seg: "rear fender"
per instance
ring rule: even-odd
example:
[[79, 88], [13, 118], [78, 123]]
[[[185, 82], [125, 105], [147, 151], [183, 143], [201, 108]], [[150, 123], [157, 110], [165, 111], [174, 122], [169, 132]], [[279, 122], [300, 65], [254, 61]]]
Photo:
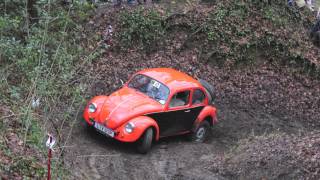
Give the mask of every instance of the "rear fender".
[[218, 121], [216, 115], [216, 108], [212, 106], [209, 105], [205, 107], [204, 108], [200, 113], [197, 118], [195, 122], [194, 121], [193, 130], [195, 130], [199, 125], [199, 124], [205, 120], [209, 117], [211, 121], [210, 124], [211, 125], [213, 125], [217, 123]]
[[[125, 123], [116, 130], [119, 133], [115, 138], [121, 141], [128, 142], [134, 142], [138, 140], [143, 134], [147, 128], [152, 127], [153, 127], [156, 132], [155, 133], [155, 140], [158, 140], [159, 138], [159, 128], [157, 123], [156, 122], [156, 121], [149, 117], [145, 116], [140, 116], [135, 118], [134, 118]], [[125, 127], [129, 122], [133, 123], [135, 126], [135, 127], [132, 133], [128, 133], [125, 131]]]

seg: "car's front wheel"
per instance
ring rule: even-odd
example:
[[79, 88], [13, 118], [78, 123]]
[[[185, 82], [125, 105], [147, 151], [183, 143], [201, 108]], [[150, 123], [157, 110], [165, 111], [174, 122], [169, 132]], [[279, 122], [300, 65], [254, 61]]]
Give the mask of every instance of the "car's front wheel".
[[197, 129], [191, 134], [191, 140], [197, 142], [204, 142], [207, 138], [209, 134], [210, 128], [210, 123], [209, 125], [208, 121], [204, 121], [202, 122], [201, 122]]
[[150, 149], [152, 144], [153, 136], [153, 130], [152, 128], [148, 128], [140, 138], [138, 142], [137, 147], [138, 152], [143, 154], [147, 153]]
[[83, 118], [81, 121], [81, 125], [85, 131], [87, 131], [91, 133], [92, 132], [94, 132], [94, 129], [91, 124], [90, 126]]

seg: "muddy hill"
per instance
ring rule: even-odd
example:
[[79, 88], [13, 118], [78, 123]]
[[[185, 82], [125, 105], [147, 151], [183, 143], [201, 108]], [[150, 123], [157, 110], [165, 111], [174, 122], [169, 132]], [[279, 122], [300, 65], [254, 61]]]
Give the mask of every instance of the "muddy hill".
[[[182, 137], [165, 139], [156, 144], [148, 155], [143, 156], [137, 155], [126, 146], [112, 142], [106, 142], [100, 137], [84, 135], [82, 128], [75, 130], [71, 143], [84, 148], [69, 149], [65, 156], [65, 160], [75, 176], [81, 177], [85, 174], [89, 176], [129, 179], [316, 179], [320, 178], [320, 137], [318, 131], [320, 127], [320, 80], [320, 58], [319, 49], [309, 41], [308, 31], [314, 21], [314, 15], [307, 10], [288, 6], [283, 2], [273, 3], [234, 1], [225, 1], [214, 3], [170, 4], [163, 3], [144, 7], [109, 10], [109, 7], [101, 7], [97, 16], [91, 20], [90, 30], [102, 35], [109, 23], [114, 29], [111, 47], [105, 48], [103, 56], [83, 73], [96, 75], [92, 81], [91, 95], [110, 93], [121, 85], [121, 81], [126, 81], [129, 75], [141, 69], [155, 67], [171, 67], [187, 73], [195, 77], [205, 79], [215, 86], [216, 92], [215, 103], [219, 110], [219, 123], [212, 131], [213, 137], [205, 144], [193, 144]], [[80, 154], [109, 154], [107, 158], [95, 157], [79, 159]]]
[[[114, 7], [109, 3], [98, 3], [93, 13], [78, 30], [82, 33], [80, 40], [82, 48], [92, 53], [84, 58], [80, 56], [72, 70], [73, 76], [68, 80], [69, 86], [79, 87], [80, 100], [78, 104], [77, 98], [70, 98], [70, 93], [58, 97], [63, 99], [44, 112], [40, 109], [34, 113], [42, 115], [48, 113], [49, 125], [45, 126], [59, 137], [56, 163], [62, 166], [54, 170], [62, 173], [71, 179], [220, 179], [320, 179], [320, 49], [309, 40], [309, 30], [315, 21], [315, 15], [306, 8], [299, 8], [295, 6], [288, 6], [285, 1], [245, 1], [227, 0], [223, 1], [163, 1], [138, 5]], [[184, 136], [165, 138], [154, 144], [151, 151], [145, 155], [137, 154], [132, 144], [119, 143], [92, 132], [87, 132], [81, 119], [81, 114], [87, 100], [96, 95], [108, 94], [119, 88], [133, 73], [143, 69], [154, 67], [171, 67], [197, 78], [205, 79], [215, 87], [215, 105], [218, 110], [218, 124], [212, 129], [211, 136], [207, 142], [200, 144], [188, 141]], [[4, 171], [4, 177], [10, 177], [12, 171]], [[57, 113], [67, 109], [68, 115]], [[38, 161], [44, 164], [45, 155]]]

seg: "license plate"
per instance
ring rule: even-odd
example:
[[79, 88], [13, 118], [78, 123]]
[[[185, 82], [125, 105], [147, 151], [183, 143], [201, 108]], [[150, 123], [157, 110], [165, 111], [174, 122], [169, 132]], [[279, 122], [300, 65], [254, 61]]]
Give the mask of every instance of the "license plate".
[[109, 136], [114, 137], [115, 135], [114, 131], [113, 131], [110, 129], [104, 126], [99, 123], [95, 122], [94, 125], [95, 129], [96, 129], [100, 132], [104, 134]]

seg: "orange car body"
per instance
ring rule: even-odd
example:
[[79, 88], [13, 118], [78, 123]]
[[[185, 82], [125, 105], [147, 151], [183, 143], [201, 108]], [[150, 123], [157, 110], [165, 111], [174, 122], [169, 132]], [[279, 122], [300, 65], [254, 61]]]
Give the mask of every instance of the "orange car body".
[[[83, 117], [87, 123], [91, 126], [97, 123], [102, 125], [113, 133], [112, 137], [120, 141], [127, 142], [135, 142], [142, 136], [146, 129], [152, 127], [154, 131], [154, 140], [157, 140], [162, 137], [188, 133], [193, 131], [202, 121], [209, 121], [211, 126], [217, 123], [216, 109], [213, 105], [208, 103], [208, 95], [202, 85], [195, 79], [181, 72], [168, 68], [155, 68], [141, 71], [132, 76], [129, 81], [118, 90], [108, 96], [97, 96], [90, 100], [84, 111]], [[135, 75], [144, 75], [160, 82], [169, 89], [168, 97], [166, 102], [162, 104], [143, 93], [136, 90], [128, 86], [128, 84]], [[183, 91], [188, 91], [190, 94], [187, 104], [179, 107], [170, 107], [169, 104], [175, 94]], [[192, 95], [195, 90], [199, 90], [204, 92], [205, 96], [202, 102], [193, 105]], [[134, 128], [132, 132], [128, 133], [125, 128], [128, 123], [134, 124]], [[89, 104], [94, 104], [96, 108], [95, 112], [89, 112]]]

